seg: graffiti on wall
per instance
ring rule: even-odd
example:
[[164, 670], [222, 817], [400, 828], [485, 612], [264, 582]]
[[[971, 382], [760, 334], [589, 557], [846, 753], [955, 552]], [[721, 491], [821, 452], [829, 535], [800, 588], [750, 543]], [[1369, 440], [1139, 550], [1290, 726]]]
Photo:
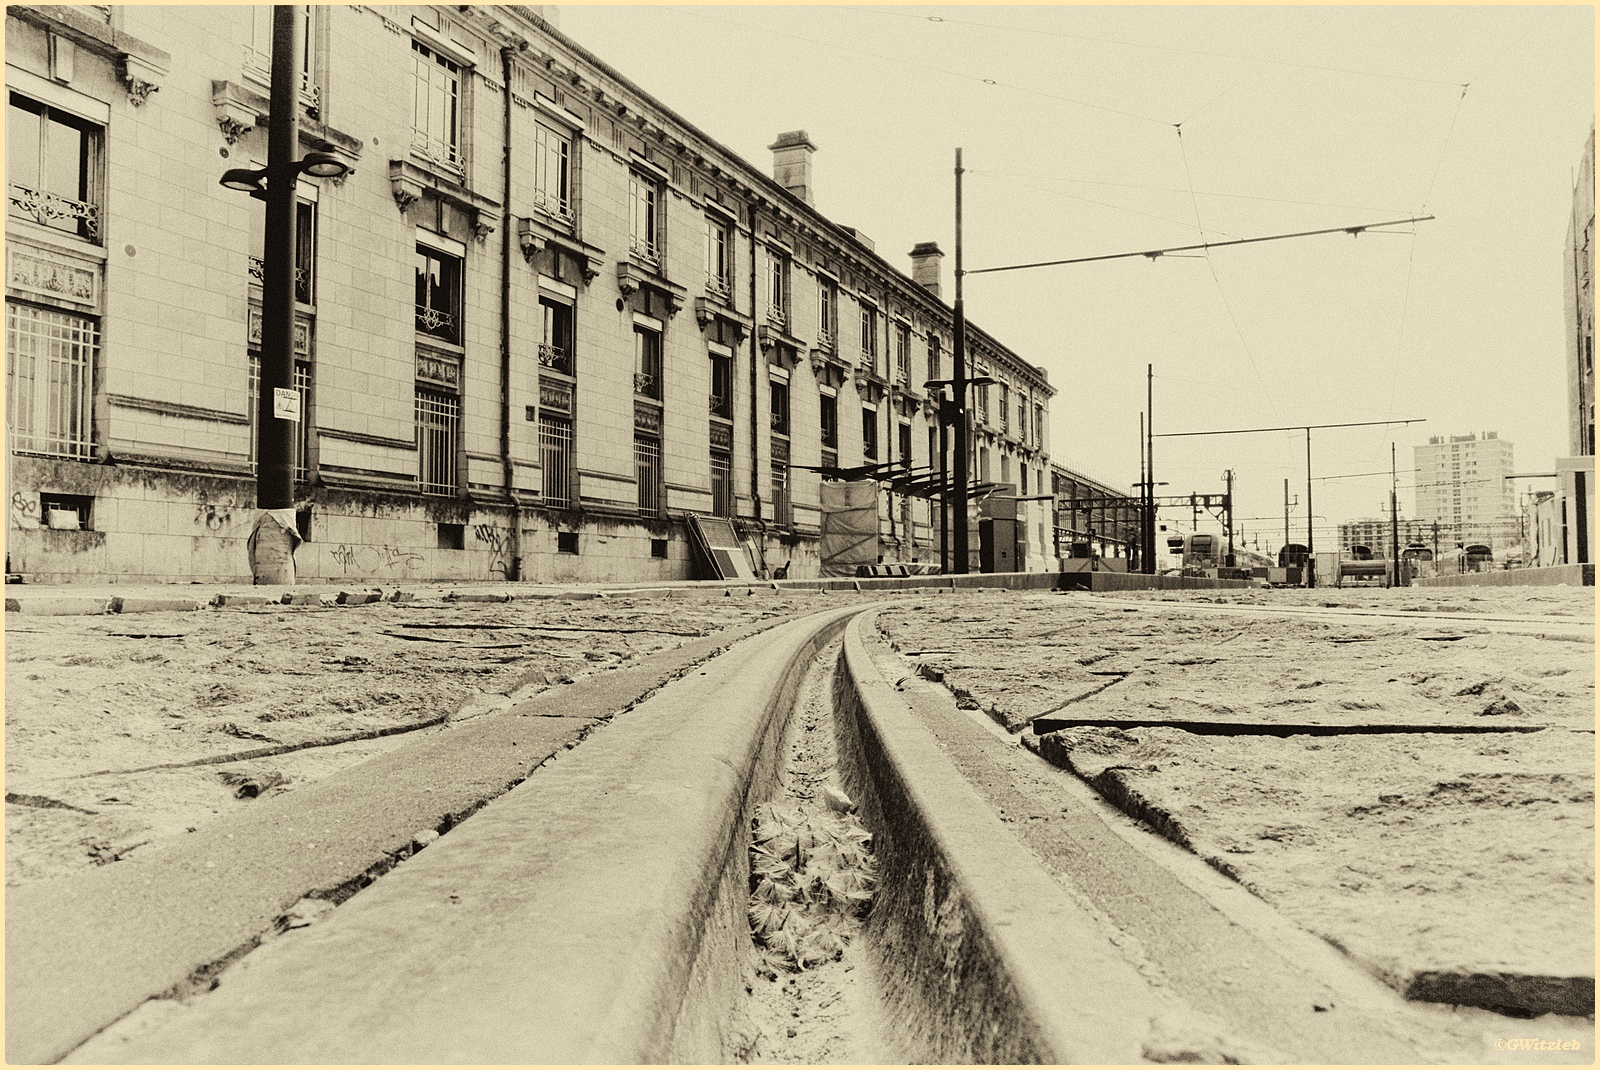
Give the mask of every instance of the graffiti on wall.
[[330, 554], [345, 574], [354, 573], [368, 575], [397, 570], [408, 570], [420, 567], [424, 561], [423, 555], [416, 551], [386, 546], [356, 546], [342, 544], [330, 550]]
[[11, 508], [10, 513], [12, 525], [18, 527], [37, 527], [41, 523], [40, 500], [37, 494], [18, 491], [11, 496]]
[[511, 579], [512, 571], [508, 552], [510, 531], [488, 524], [479, 524], [474, 526], [474, 535], [476, 542], [483, 546], [491, 555], [487, 570], [490, 576], [502, 579]]
[[232, 523], [233, 515], [230, 507], [224, 507], [220, 509], [214, 505], [206, 503], [199, 503], [196, 508], [194, 523], [203, 526], [212, 531], [216, 531]]

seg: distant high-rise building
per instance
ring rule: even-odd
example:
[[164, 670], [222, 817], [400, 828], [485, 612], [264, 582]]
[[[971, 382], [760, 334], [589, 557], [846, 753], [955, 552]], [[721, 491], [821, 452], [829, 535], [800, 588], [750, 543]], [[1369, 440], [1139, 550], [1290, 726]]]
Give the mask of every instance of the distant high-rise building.
[[1592, 127], [1577, 173], [1565, 250], [1564, 281], [1568, 392], [1569, 449], [1572, 456], [1592, 456], [1595, 452], [1594, 310], [1595, 132]]
[[1506, 550], [1517, 541], [1518, 529], [1516, 494], [1513, 483], [1504, 477], [1514, 474], [1512, 443], [1498, 438], [1494, 431], [1480, 435], [1431, 436], [1427, 444], [1414, 447], [1416, 498], [1415, 515], [1422, 521], [1438, 521], [1441, 547], [1479, 543]]

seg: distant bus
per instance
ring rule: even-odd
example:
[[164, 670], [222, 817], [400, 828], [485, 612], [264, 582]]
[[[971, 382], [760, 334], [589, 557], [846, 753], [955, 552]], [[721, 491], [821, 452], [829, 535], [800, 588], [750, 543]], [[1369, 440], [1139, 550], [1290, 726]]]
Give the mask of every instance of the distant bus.
[[1305, 567], [1309, 559], [1310, 551], [1305, 545], [1291, 543], [1283, 546], [1280, 550], [1278, 556], [1278, 566], [1286, 568], [1290, 567], [1301, 568]]

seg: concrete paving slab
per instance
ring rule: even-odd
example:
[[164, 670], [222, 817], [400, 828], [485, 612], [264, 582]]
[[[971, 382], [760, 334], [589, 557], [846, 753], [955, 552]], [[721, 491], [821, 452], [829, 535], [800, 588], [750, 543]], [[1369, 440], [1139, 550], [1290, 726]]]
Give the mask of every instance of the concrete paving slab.
[[[244, 961], [213, 991], [139, 1035], [95, 1041], [68, 1061], [159, 1063], [614, 1063], [718, 1060], [717, 1047], [683, 1049], [676, 1034], [706, 932], [723, 927], [711, 913], [739, 910], [716, 894], [733, 866], [743, 865], [750, 793], [778, 720], [810, 654], [856, 607], [780, 625], [662, 690], [314, 926]], [[736, 972], [719, 987], [738, 986]]]
[[147, 999], [181, 988], [209, 967], [252, 946], [295, 902], [307, 895], [341, 896], [408, 853], [417, 830], [446, 828], [519, 782], [551, 756], [578, 742], [589, 727], [623, 709], [729, 644], [782, 622], [783, 617], [709, 636], [529, 699], [503, 714], [491, 715], [349, 768], [338, 775], [288, 794], [263, 799], [250, 810], [88, 874], [9, 889], [6, 907], [6, 1041], [8, 1062], [52, 1062]]
[[27, 597], [6, 597], [5, 612], [39, 616], [64, 615], [97, 615], [112, 612], [112, 601], [111, 597], [89, 596], [31, 596]]

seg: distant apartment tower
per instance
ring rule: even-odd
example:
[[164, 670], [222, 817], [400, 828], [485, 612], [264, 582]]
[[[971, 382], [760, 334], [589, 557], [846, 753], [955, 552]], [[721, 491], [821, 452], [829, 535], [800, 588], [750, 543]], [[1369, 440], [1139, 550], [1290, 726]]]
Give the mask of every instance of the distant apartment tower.
[[1416, 514], [1420, 521], [1438, 521], [1441, 548], [1451, 548], [1457, 543], [1480, 543], [1504, 550], [1516, 541], [1518, 526], [1515, 487], [1506, 477], [1513, 474], [1513, 444], [1488, 431], [1480, 436], [1475, 434], [1430, 437], [1428, 444], [1414, 447], [1416, 490]]
[[1565, 249], [1564, 282], [1564, 305], [1566, 324], [1569, 446], [1572, 456], [1592, 456], [1595, 452], [1594, 311], [1595, 133], [1593, 124], [1577, 172]]
[[[1356, 546], [1365, 546], [1377, 557], [1389, 557], [1395, 532], [1390, 517], [1369, 517], [1342, 522], [1338, 526], [1340, 551], [1348, 554]], [[1398, 526], [1398, 538], [1402, 551], [1407, 545], [1418, 544], [1433, 548], [1433, 520], [1401, 519]]]

